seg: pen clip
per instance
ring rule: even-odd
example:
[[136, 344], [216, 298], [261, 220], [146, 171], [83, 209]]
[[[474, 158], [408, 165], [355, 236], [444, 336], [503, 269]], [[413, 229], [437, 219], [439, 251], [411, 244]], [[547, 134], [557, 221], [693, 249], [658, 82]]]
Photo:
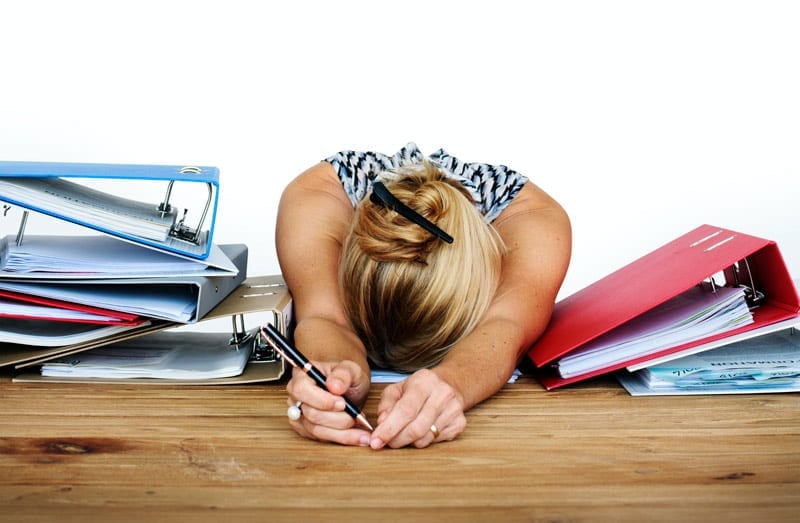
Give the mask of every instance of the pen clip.
[[259, 331], [259, 338], [263, 339], [281, 358], [287, 362], [293, 367], [298, 367], [298, 363], [292, 358], [280, 347], [272, 340], [270, 335], [266, 332], [262, 326]]

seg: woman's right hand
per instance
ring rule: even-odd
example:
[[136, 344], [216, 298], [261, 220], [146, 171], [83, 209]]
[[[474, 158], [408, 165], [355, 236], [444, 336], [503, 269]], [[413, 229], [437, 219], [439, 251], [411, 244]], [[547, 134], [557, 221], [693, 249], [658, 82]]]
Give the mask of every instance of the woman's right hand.
[[344, 395], [356, 405], [362, 405], [366, 399], [370, 386], [370, 376], [355, 361], [345, 360], [336, 362], [326, 362], [314, 361], [313, 363], [327, 377], [326, 384], [328, 392], [321, 388], [301, 369], [294, 368], [286, 389], [288, 393], [287, 406], [293, 406], [300, 402], [301, 416], [296, 420], [289, 421], [293, 429], [300, 435], [310, 439], [333, 442], [344, 445], [361, 446], [369, 446], [371, 433], [360, 427], [350, 415], [345, 412]]

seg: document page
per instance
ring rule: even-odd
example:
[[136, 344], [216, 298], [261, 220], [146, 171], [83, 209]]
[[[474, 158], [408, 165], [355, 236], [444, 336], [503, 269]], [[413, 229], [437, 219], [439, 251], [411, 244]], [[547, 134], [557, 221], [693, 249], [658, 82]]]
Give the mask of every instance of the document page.
[[76, 354], [62, 359], [44, 363], [41, 370], [43, 376], [86, 378], [150, 378], [195, 380], [231, 377], [241, 375], [250, 357], [250, 350], [229, 344], [230, 333], [189, 333], [161, 332]]
[[55, 322], [44, 320], [31, 320], [0, 317], [0, 343], [8, 343], [44, 347], [60, 347], [92, 341], [124, 332], [128, 330], [141, 327], [149, 324], [149, 321], [135, 325], [106, 325], [66, 322]]
[[212, 245], [208, 257], [202, 260], [137, 244], [104, 234], [88, 235], [26, 235], [21, 245], [17, 244], [13, 234], [0, 239], [0, 274], [3, 278], [22, 279], [88, 279], [187, 276], [236, 276], [238, 268], [218, 245]]
[[149, 249], [105, 235], [66, 236], [32, 235], [25, 236], [24, 241], [20, 246], [16, 244], [13, 236], [8, 236], [0, 240], [0, 269], [3, 273], [24, 274], [40, 273], [51, 274], [76, 273], [85, 274], [101, 274], [122, 277], [130, 273], [159, 275], [168, 274], [205, 274], [208, 266], [201, 262], [171, 255], [157, 250]]
[[4, 177], [0, 179], [0, 194], [27, 207], [36, 208], [57, 216], [115, 231], [132, 236], [162, 242], [166, 241], [170, 230], [176, 219], [176, 211], [159, 213], [152, 202], [146, 203], [123, 198], [99, 191], [72, 181], [56, 178], [38, 178]]

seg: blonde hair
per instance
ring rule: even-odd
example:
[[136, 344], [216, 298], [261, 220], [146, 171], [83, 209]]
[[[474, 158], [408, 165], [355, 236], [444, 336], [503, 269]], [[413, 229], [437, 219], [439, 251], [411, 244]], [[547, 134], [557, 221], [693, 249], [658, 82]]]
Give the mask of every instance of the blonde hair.
[[354, 219], [343, 249], [339, 278], [345, 308], [356, 331], [364, 343], [373, 364], [408, 372], [437, 365], [453, 345], [474, 329], [487, 309], [496, 291], [500, 276], [500, 267], [505, 248], [494, 228], [484, 221], [469, 194], [459, 182], [448, 178], [428, 162], [398, 171], [395, 178], [386, 180], [386, 187], [401, 201], [454, 237], [453, 244], [446, 243], [394, 211], [366, 198], [357, 206]]

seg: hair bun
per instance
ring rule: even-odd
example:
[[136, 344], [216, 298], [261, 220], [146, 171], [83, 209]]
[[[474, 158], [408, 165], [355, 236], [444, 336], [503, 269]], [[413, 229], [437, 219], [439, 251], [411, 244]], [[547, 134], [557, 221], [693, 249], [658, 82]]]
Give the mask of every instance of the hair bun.
[[[412, 261], [424, 264], [432, 251], [440, 242], [439, 238], [388, 207], [365, 200], [360, 207], [354, 223], [352, 240], [356, 241], [363, 252], [375, 261]], [[422, 216], [446, 231], [447, 226], [439, 222], [446, 221], [448, 202], [454, 197], [462, 197], [454, 186], [434, 167], [427, 165], [423, 171], [403, 175], [387, 183], [388, 187], [392, 194]]]

